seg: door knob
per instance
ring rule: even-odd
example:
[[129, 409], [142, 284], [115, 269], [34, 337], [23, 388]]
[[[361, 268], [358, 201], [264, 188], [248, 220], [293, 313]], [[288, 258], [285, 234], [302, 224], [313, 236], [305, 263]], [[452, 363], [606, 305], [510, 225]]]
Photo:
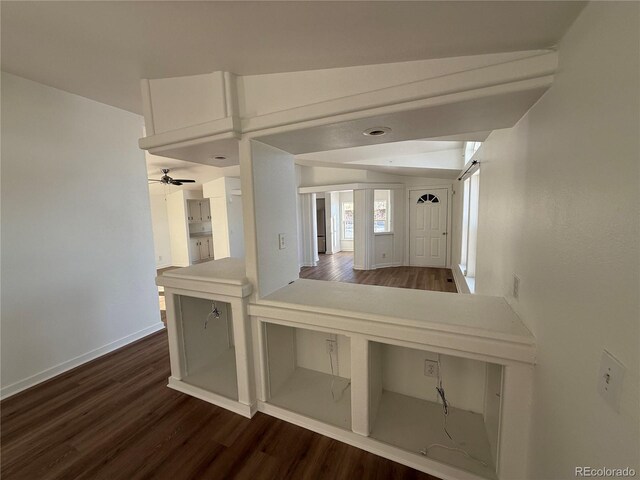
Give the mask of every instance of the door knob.
[[443, 232], [443, 235], [447, 235], [447, 232]]

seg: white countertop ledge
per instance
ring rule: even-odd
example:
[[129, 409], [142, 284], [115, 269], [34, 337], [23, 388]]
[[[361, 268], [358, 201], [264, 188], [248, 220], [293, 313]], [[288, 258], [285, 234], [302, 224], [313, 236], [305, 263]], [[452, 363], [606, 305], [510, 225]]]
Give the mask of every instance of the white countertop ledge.
[[210, 261], [190, 266], [167, 271], [156, 277], [156, 284], [164, 287], [212, 293], [220, 293], [243, 297], [248, 296], [252, 290], [252, 286], [246, 276], [244, 259], [230, 258], [223, 259]]
[[261, 306], [318, 313], [409, 327], [485, 338], [529, 346], [535, 345], [535, 339], [503, 297], [458, 294], [335, 282], [300, 279], [258, 300], [254, 305], [258, 311]]

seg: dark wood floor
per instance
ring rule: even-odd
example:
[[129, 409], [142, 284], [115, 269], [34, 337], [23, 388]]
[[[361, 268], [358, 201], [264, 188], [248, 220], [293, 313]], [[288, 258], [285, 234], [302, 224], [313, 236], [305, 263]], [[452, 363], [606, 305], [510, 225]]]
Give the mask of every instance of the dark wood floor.
[[438, 480], [433, 477], [277, 419], [259, 413], [251, 420], [167, 388], [166, 382], [170, 372], [166, 333], [162, 331], [0, 402], [2, 459], [1, 474], [3, 480], [80, 479], [207, 479], [409, 479]]
[[373, 285], [457, 293], [451, 270], [444, 268], [418, 267], [393, 267], [364, 271], [353, 270], [353, 252], [341, 252], [336, 254], [329, 255], [319, 254], [320, 260], [316, 267], [302, 267], [300, 274], [301, 278]]

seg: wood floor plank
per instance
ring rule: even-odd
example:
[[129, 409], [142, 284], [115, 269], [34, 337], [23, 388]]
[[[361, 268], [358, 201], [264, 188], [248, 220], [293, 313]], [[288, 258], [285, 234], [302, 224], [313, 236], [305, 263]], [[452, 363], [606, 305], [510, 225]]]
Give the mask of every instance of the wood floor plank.
[[2, 451], [0, 474], [4, 480], [50, 480], [93, 479], [116, 480], [161, 479], [173, 480], [192, 479], [245, 479], [250, 480], [293, 479], [399, 479], [438, 480], [433, 477], [275, 418], [259, 413], [251, 420], [168, 388], [166, 382], [170, 373], [166, 333], [162, 331], [0, 402], [0, 444]]
[[390, 267], [364, 271], [353, 269], [353, 252], [342, 252], [335, 254], [320, 254], [318, 265], [314, 267], [303, 267], [300, 272], [300, 277], [310, 279], [384, 286], [446, 292], [457, 293], [451, 270], [446, 268], [418, 267]]

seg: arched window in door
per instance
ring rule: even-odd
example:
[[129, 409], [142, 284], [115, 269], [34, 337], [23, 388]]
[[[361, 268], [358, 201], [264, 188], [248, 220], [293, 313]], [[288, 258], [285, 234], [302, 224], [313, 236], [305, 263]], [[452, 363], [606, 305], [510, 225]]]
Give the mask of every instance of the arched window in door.
[[439, 203], [439, 200], [437, 196], [433, 194], [429, 193], [427, 193], [418, 198], [417, 203], [417, 204], [430, 203]]

